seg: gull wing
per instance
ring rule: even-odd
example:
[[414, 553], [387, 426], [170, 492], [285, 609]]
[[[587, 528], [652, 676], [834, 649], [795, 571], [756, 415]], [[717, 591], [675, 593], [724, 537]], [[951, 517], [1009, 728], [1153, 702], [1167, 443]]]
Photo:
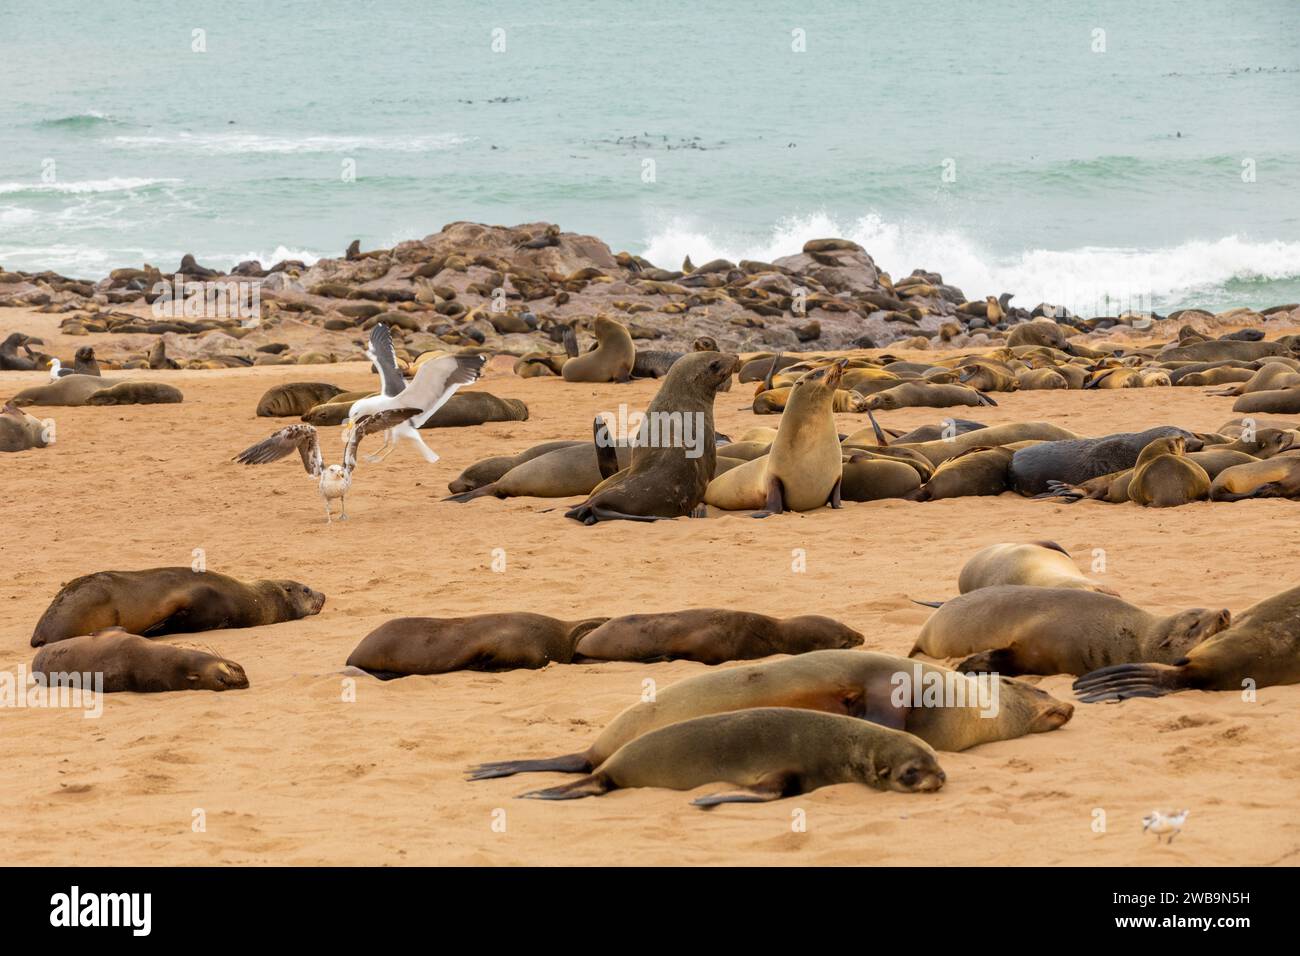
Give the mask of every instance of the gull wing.
[[399, 394], [407, 387], [407, 383], [400, 373], [390, 331], [385, 323], [377, 323], [370, 332], [370, 347], [367, 351], [381, 378], [383, 394], [389, 398]]
[[419, 367], [415, 377], [399, 397], [402, 405], [419, 408], [422, 412], [411, 419], [411, 424], [418, 429], [442, 406], [460, 386], [474, 382], [481, 376], [487, 357], [481, 354], [459, 354], [446, 356], [425, 363]]
[[323, 461], [316, 428], [308, 424], [295, 424], [282, 429], [263, 441], [244, 450], [234, 460], [248, 465], [269, 463], [284, 458], [296, 450], [300, 453], [305, 470], [315, 478], [323, 472]]
[[383, 431], [391, 428], [419, 413], [419, 408], [408, 407], [392, 409], [359, 417], [353, 424], [345, 447], [344, 460], [344, 468], [350, 473], [355, 469], [357, 450], [362, 439], [367, 435], [377, 431]]

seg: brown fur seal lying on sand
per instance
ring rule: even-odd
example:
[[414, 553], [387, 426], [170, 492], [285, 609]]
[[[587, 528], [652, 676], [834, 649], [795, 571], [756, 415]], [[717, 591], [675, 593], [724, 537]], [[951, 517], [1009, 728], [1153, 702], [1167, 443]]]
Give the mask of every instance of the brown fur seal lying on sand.
[[37, 448], [43, 448], [52, 443], [51, 436], [44, 422], [24, 412], [12, 404], [6, 403], [0, 411], [0, 452], [14, 452]]
[[[679, 681], [657, 692], [655, 699], [638, 702], [617, 715], [586, 750], [553, 758], [492, 762], [470, 768], [470, 779], [486, 779], [528, 772], [589, 773], [626, 743], [653, 730], [699, 716], [758, 707], [791, 707], [856, 717], [916, 735], [937, 750], [960, 751], [979, 744], [1057, 729], [1070, 719], [1074, 707], [1025, 682], [999, 678], [996, 713], [991, 713], [972, 675], [961, 675], [941, 666], [872, 652], [843, 650], [818, 650], [781, 660], [715, 670]], [[924, 706], [916, 704], [916, 693], [895, 694], [895, 690], [919, 680], [922, 688], [935, 678], [950, 685], [964, 684], [968, 692], [960, 701]]]
[[196, 572], [186, 566], [132, 571], [104, 571], [78, 577], [61, 588], [37, 624], [30, 643], [36, 647], [118, 626], [132, 633], [149, 636], [227, 628], [255, 627], [295, 620], [320, 612], [326, 596], [294, 581], [259, 580], [248, 583], [212, 571]]
[[1238, 616], [1232, 626], [1191, 649], [1172, 664], [1134, 663], [1105, 667], [1086, 674], [1074, 682], [1074, 690], [1084, 702], [1135, 697], [1155, 697], [1187, 689], [1242, 691], [1246, 688], [1300, 683], [1300, 587], [1295, 587], [1257, 603]]
[[966, 657], [956, 667], [961, 672], [996, 672], [1011, 676], [1029, 674], [1083, 673], [1112, 664], [1136, 661], [1174, 661], [1182, 658], [1191, 648], [1227, 627], [1232, 617], [1227, 610], [1190, 609], [1160, 618], [1113, 596], [1079, 589], [1003, 585], [979, 589], [945, 602], [924, 625], [910, 656], [922, 653], [934, 658]]
[[189, 690], [221, 691], [248, 688], [249, 682], [243, 668], [233, 661], [207, 652], [165, 644], [114, 627], [91, 635], [71, 638], [40, 648], [33, 661], [32, 672], [39, 675], [78, 674], [103, 674], [103, 692], [131, 692], [144, 693]]
[[696, 799], [692, 804], [703, 808], [730, 802], [766, 802], [840, 783], [859, 782], [878, 789], [910, 792], [938, 790], [946, 780], [932, 748], [912, 735], [853, 718], [792, 708], [758, 708], [695, 718], [655, 730], [633, 740], [614, 753], [590, 775], [572, 783], [523, 795], [538, 799], [563, 800], [602, 795], [619, 788], [652, 787], [687, 790], [712, 782], [727, 782], [743, 788], [739, 792], [714, 794]]
[[1076, 588], [1115, 595], [1114, 591], [1082, 575], [1066, 550], [1054, 542], [1041, 542], [992, 544], [979, 551], [966, 562], [959, 575], [958, 588], [962, 594], [982, 588], [1003, 585], [1017, 585], [1060, 588]]

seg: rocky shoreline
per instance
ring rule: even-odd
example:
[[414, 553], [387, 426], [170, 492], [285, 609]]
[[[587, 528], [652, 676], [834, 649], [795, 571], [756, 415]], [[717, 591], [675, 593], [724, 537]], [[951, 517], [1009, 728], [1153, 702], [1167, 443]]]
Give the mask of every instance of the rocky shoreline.
[[[603, 314], [624, 324], [634, 339], [664, 350], [688, 350], [695, 339], [707, 335], [728, 351], [827, 351], [860, 348], [976, 348], [997, 346], [1019, 322], [1054, 318], [1062, 336], [1104, 340], [1115, 335], [1167, 335], [1185, 325], [1202, 330], [1300, 324], [1300, 304], [1282, 304], [1260, 311], [1183, 309], [1170, 315], [1132, 314], [1080, 319], [1048, 302], [1017, 308], [1012, 292], [972, 296], [924, 268], [895, 279], [878, 267], [866, 249], [846, 239], [810, 240], [800, 252], [768, 262], [719, 260], [667, 269], [625, 252], [616, 253], [595, 236], [567, 233], [549, 222], [506, 227], [456, 221], [424, 239], [403, 242], [391, 249], [361, 251], [355, 242], [342, 257], [315, 262], [241, 263], [226, 273], [205, 267], [188, 255], [172, 273], [151, 266], [117, 269], [98, 283], [45, 272], [0, 272], [0, 305], [65, 315], [60, 331], [71, 336], [113, 333], [122, 365], [154, 368], [326, 363], [364, 358], [364, 332], [382, 320], [409, 355], [451, 347], [525, 356], [559, 352], [567, 328], [585, 334], [596, 317]], [[241, 282], [258, 290], [255, 316], [212, 315], [211, 302], [166, 302], [167, 291], [180, 274], [185, 282], [213, 286]]]

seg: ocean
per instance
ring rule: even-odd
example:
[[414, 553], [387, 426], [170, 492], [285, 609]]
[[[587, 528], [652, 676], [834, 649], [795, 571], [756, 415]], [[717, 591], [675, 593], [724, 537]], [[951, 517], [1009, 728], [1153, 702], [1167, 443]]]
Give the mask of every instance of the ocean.
[[92, 277], [144, 261], [169, 269], [188, 251], [210, 264], [337, 256], [354, 237], [369, 249], [427, 235], [458, 219], [503, 224], [548, 220], [673, 268], [686, 256], [770, 259], [797, 251], [807, 238], [843, 235], [859, 242], [896, 278], [918, 267], [938, 271], [972, 298], [1012, 291], [1019, 306], [1050, 300], [1088, 316], [1128, 308], [1262, 306], [1300, 301], [1300, 4], [1294, 0], [1164, 0], [1084, 2], [779, 2], [720, 3], [447, 2], [107, 2], [0, 0], [0, 266]]

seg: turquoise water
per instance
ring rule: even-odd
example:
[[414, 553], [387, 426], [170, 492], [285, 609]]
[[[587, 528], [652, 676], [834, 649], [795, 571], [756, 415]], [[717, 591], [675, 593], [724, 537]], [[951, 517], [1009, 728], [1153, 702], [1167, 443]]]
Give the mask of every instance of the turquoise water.
[[[835, 234], [857, 239], [895, 276], [919, 267], [938, 270], [972, 296], [1011, 290], [1023, 306], [1048, 298], [1089, 314], [1122, 305], [1266, 305], [1300, 300], [1300, 4], [1292, 0], [1073, 2], [686, 3], [436, 2], [110, 2], [0, 3], [0, 266], [45, 267], [90, 277], [145, 260], [170, 268], [186, 250], [211, 263], [338, 255], [353, 237], [369, 248], [425, 235], [458, 218], [505, 224], [547, 219], [674, 267], [684, 255], [770, 258], [795, 251], [806, 238]], [[206, 30], [206, 52], [191, 52], [194, 29]], [[1105, 30], [1105, 52], [1093, 52], [1096, 29]], [[803, 30], [805, 51], [793, 51], [794, 30]], [[496, 29], [504, 30], [504, 51], [492, 50]]]

